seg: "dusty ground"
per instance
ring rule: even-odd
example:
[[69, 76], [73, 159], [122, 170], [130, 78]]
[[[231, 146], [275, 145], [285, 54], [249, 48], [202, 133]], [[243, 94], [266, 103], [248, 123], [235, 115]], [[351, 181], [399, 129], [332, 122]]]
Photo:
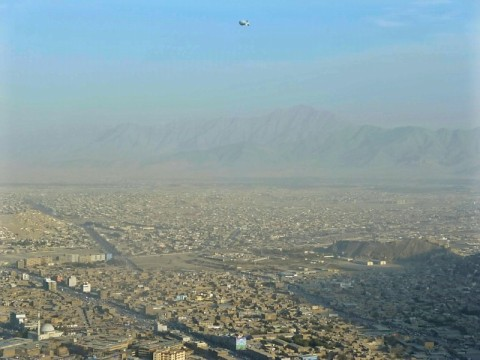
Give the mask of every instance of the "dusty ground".
[[283, 260], [277, 258], [254, 262], [217, 261], [205, 258], [203, 254], [193, 253], [173, 253], [169, 254], [131, 257], [130, 259], [137, 265], [145, 270], [194, 270], [198, 271], [204, 269], [222, 271], [235, 270], [252, 271], [257, 270], [276, 271], [280, 272], [285, 271], [293, 271], [298, 272], [306, 270], [323, 271], [338, 269], [336, 270], [359, 271], [366, 270], [368, 266], [330, 259], [323, 264], [319, 263], [314, 264], [310, 263], [309, 259], [287, 258]]
[[225, 270], [223, 262], [217, 262], [209, 260], [203, 258], [203, 255], [192, 253], [171, 253], [173, 254], [168, 254], [145, 256], [139, 256], [130, 258], [136, 265], [146, 270], [205, 270], [205, 269], [223, 271]]

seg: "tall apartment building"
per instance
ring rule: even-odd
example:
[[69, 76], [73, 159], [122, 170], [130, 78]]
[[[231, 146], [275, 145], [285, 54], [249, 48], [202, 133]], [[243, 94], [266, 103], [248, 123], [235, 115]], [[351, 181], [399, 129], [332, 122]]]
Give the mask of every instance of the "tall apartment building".
[[49, 278], [45, 278], [43, 284], [45, 290], [53, 291], [57, 291], [57, 282]]

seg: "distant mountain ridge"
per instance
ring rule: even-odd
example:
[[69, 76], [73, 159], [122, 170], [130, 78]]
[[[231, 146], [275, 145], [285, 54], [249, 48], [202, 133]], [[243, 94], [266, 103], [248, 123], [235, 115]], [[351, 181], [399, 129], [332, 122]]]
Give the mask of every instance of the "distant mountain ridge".
[[86, 177], [104, 176], [145, 178], [168, 176], [196, 176], [200, 174], [215, 176], [315, 176], [343, 174], [347, 176], [399, 176], [421, 176], [425, 174], [442, 177], [475, 177], [480, 166], [480, 129], [462, 130], [434, 130], [418, 127], [383, 128], [369, 125], [354, 125], [340, 121], [333, 114], [304, 106], [298, 106], [289, 109], [276, 111], [261, 117], [221, 119], [192, 122], [169, 122], [150, 126], [131, 124], [122, 124], [107, 128], [70, 130], [55, 128], [44, 133], [16, 134], [12, 137], [19, 140], [11, 143], [8, 155], [10, 164], [26, 173], [40, 167], [44, 173], [54, 173], [59, 176], [73, 174], [81, 168]]

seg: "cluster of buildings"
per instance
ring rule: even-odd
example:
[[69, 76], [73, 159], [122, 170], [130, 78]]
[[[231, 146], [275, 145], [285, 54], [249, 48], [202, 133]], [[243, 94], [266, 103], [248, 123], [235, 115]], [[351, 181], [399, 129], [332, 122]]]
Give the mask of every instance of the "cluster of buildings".
[[63, 264], [68, 263], [88, 264], [92, 263], [110, 261], [114, 256], [110, 253], [91, 253], [81, 254], [71, 253], [69, 254], [64, 254], [53, 256], [47, 256], [31, 257], [25, 258], [18, 260], [16, 264], [18, 269], [29, 269], [34, 268], [40, 266], [51, 266], [57, 263]]
[[0, 205], [0, 255], [17, 254], [39, 252], [57, 248], [66, 249], [90, 249], [95, 248], [95, 244], [84, 230], [70, 222], [64, 221], [54, 217], [44, 214], [38, 210], [28, 209], [18, 206], [18, 212], [12, 213], [14, 206], [7, 203]]
[[[469, 254], [479, 250], [478, 218], [480, 206], [471, 192], [441, 191], [407, 193], [365, 189], [326, 189], [234, 188], [165, 188], [148, 191], [129, 189], [101, 192], [97, 190], [85, 191], [60, 190], [40, 196], [35, 192], [19, 195], [55, 212], [62, 220], [55, 220], [67, 224], [71, 221], [93, 221], [98, 225], [96, 229], [124, 255], [147, 255], [186, 251], [210, 251], [226, 249], [250, 252], [250, 248], [281, 248], [287, 251], [300, 247], [329, 244], [334, 240], [370, 240], [389, 241], [410, 238], [421, 238], [436, 242], [444, 242], [461, 254]], [[75, 231], [84, 233], [80, 227], [69, 229], [69, 236], [74, 236]]]
[[425, 353], [424, 343], [428, 342], [432, 345], [428, 352], [428, 357], [480, 358], [480, 307], [477, 302], [480, 297], [480, 285], [477, 280], [480, 272], [480, 256], [465, 258], [445, 251], [418, 261], [407, 262], [402, 268], [398, 267], [387, 271], [375, 270], [352, 272], [337, 272], [328, 277], [303, 279], [296, 284], [309, 295], [309, 299], [342, 313], [345, 317], [360, 318], [365, 324], [381, 324], [382, 331], [375, 333], [398, 334], [398, 345], [405, 353]]
[[[254, 253], [254, 249], [281, 249], [286, 253], [300, 248], [327, 245], [336, 240], [372, 240], [387, 241], [411, 238], [420, 238], [439, 243], [443, 242], [459, 254], [469, 254], [479, 251], [478, 216], [480, 207], [471, 193], [419, 192], [412, 194], [363, 189], [284, 189], [218, 188], [214, 189], [202, 188], [165, 188], [159, 190], [145, 191], [134, 189], [75, 191], [71, 189], [38, 192], [33, 190], [20, 193], [1, 193], [0, 216], [10, 217], [7, 223], [16, 222], [16, 228], [0, 226], [0, 252], [18, 254], [56, 248], [97, 248], [97, 244], [88, 235], [82, 227], [74, 225], [93, 220], [94, 229], [123, 255], [133, 256], [187, 252], [200, 252], [229, 251], [246, 254]], [[49, 216], [28, 208], [33, 202], [37, 208], [45, 209], [56, 216]]]
[[[12, 272], [5, 276], [3, 301], [0, 312], [21, 314], [34, 327], [39, 310], [45, 322], [63, 332], [67, 338], [77, 339], [74, 347], [69, 339], [62, 343], [72, 353], [90, 354], [100, 349], [93, 340], [110, 339], [118, 337], [137, 338], [139, 334], [153, 333], [156, 322], [156, 333], [176, 329], [189, 336], [177, 336], [181, 346], [189, 348], [191, 353], [208, 358], [214, 353], [228, 359], [229, 355], [212, 349], [225, 349], [229, 351], [245, 351], [246, 356], [260, 359], [281, 357], [287, 359], [309, 356], [326, 356], [330, 353], [344, 353], [374, 359], [382, 356], [382, 338], [365, 337], [356, 326], [344, 322], [338, 317], [332, 316], [328, 309], [303, 303], [286, 289], [279, 276], [273, 273], [261, 277], [219, 272], [127, 272], [124, 268], [98, 264], [96, 268], [74, 268], [50, 267], [44, 271], [57, 272], [66, 279], [75, 276], [79, 283], [89, 280], [92, 285], [92, 296], [84, 298], [80, 289], [70, 293], [66, 287], [53, 292], [34, 284], [35, 272], [25, 281], [20, 273]], [[197, 342], [209, 344], [207, 348], [199, 346]], [[130, 341], [125, 349], [131, 349], [134, 343]], [[36, 299], [32, 304], [31, 295], [33, 291]], [[282, 339], [284, 347], [279, 345], [278, 339]], [[167, 355], [158, 353], [156, 359]], [[170, 353], [175, 349], [167, 348]]]
[[[480, 296], [475, 278], [480, 270], [474, 262], [465, 267], [463, 258], [437, 259], [421, 266], [405, 265], [401, 270], [379, 263], [351, 264], [348, 273], [319, 253], [318, 249], [337, 240], [395, 240], [417, 238], [446, 243], [460, 255], [476, 252], [479, 208], [468, 193], [397, 193], [366, 189], [329, 189], [167, 188], [150, 191], [133, 189], [93, 190], [24, 191], [18, 194], [0, 193], [0, 220], [0, 260], [6, 264], [0, 275], [0, 338], [0, 356], [86, 357], [160, 359], [234, 359], [236, 354], [253, 359], [337, 359], [429, 358], [474, 357], [479, 347], [480, 309], [475, 305]], [[87, 224], [118, 252], [135, 261], [135, 256], [173, 254], [194, 253], [213, 267], [175, 270], [161, 264], [166, 257], [157, 256], [158, 263], [146, 270], [119, 262], [107, 262], [111, 256], [98, 249], [97, 241], [76, 224]], [[69, 250], [50, 255], [37, 254], [39, 249], [45, 250], [67, 246]], [[50, 211], [51, 216], [30, 209], [28, 203]], [[93, 248], [91, 252], [71, 250], [76, 246]], [[22, 232], [13, 232], [15, 221]]]

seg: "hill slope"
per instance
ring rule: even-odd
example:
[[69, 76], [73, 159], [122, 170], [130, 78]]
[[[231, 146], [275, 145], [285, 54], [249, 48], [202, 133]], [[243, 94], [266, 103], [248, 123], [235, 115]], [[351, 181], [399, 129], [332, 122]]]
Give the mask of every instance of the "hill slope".
[[424, 240], [414, 239], [408, 239], [408, 240], [385, 242], [367, 241], [338, 241], [330, 246], [326, 251], [333, 254], [344, 257], [367, 259], [386, 260], [399, 260], [412, 259], [433, 253], [434, 252], [443, 251], [443, 248], [435, 244], [433, 244]]

